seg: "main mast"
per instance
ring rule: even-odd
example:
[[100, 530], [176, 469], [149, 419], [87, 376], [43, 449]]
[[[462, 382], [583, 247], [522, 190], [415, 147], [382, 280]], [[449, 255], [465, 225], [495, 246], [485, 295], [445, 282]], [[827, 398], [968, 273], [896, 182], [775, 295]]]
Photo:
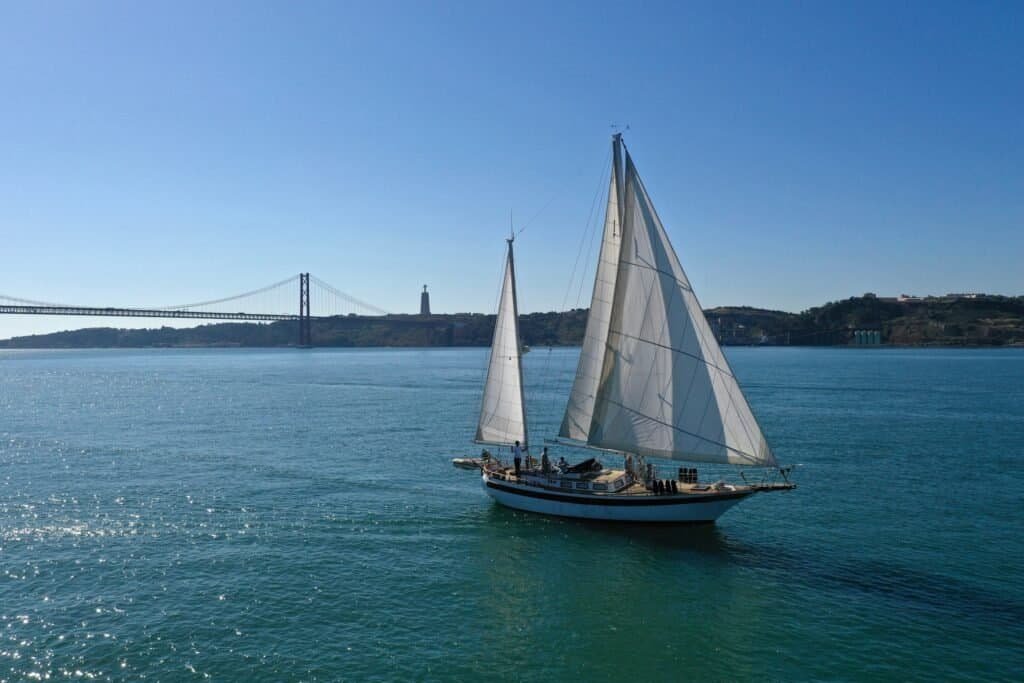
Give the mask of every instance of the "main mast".
[[518, 375], [519, 402], [522, 418], [522, 429], [523, 437], [521, 446], [525, 451], [528, 447], [528, 429], [525, 399], [525, 393], [522, 369], [522, 346], [519, 331], [518, 299], [515, 272], [513, 243], [515, 238], [514, 232], [510, 231], [510, 237], [506, 239], [508, 246], [508, 268], [511, 280], [512, 308], [515, 333], [514, 336], [516, 348], [516, 371]]

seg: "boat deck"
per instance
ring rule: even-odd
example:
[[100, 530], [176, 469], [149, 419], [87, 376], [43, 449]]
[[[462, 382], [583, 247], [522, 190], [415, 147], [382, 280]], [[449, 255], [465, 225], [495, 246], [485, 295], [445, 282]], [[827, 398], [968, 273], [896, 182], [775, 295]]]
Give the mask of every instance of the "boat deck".
[[735, 493], [771, 491], [792, 489], [796, 486], [787, 482], [761, 483], [757, 484], [691, 483], [675, 482], [679, 493], [667, 493], [657, 494], [640, 481], [632, 481], [620, 488], [614, 488], [616, 482], [620, 481], [626, 474], [625, 470], [609, 469], [594, 473], [571, 475], [556, 471], [545, 473], [538, 469], [524, 470], [517, 476], [513, 467], [492, 467], [485, 469], [490, 477], [511, 483], [565, 493], [599, 496], [647, 496], [670, 497], [717, 496], [723, 493]]

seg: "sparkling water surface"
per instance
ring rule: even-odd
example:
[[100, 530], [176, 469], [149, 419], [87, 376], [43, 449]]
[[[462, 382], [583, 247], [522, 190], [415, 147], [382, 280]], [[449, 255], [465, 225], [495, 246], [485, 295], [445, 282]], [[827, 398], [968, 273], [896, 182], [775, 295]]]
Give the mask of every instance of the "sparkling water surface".
[[[486, 680], [1023, 680], [1024, 661], [1024, 350], [726, 349], [780, 461], [799, 464], [796, 492], [757, 496], [730, 510], [715, 527], [637, 528], [546, 518], [499, 508], [481, 491], [477, 475], [451, 468], [450, 458], [478, 453], [470, 443], [483, 379], [486, 349], [0, 351], [0, 680]], [[579, 350], [536, 348], [524, 360], [534, 444], [555, 434]]]

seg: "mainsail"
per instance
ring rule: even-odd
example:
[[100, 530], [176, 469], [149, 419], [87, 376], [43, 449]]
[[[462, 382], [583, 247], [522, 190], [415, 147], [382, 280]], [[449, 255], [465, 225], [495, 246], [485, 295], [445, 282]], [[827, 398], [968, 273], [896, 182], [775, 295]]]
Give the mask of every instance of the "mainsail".
[[[582, 440], [592, 447], [681, 460], [775, 467], [776, 461], [712, 332], [627, 151], [625, 158], [624, 190], [620, 206], [622, 224], [618, 254], [603, 255], [595, 288], [591, 311], [598, 310], [594, 339], [587, 337], [561, 435]], [[586, 356], [588, 341], [603, 346], [599, 379], [592, 381], [592, 348]], [[608, 262], [617, 264], [610, 307], [605, 300], [608, 277], [600, 268]], [[603, 341], [600, 332], [605, 314], [609, 318]], [[617, 191], [617, 167], [613, 170], [612, 189]]]
[[518, 440], [525, 449], [527, 442], [527, 431], [521, 365], [521, 359], [512, 239], [509, 239], [506, 265], [502, 290], [496, 321], [476, 438], [478, 442], [508, 446]]

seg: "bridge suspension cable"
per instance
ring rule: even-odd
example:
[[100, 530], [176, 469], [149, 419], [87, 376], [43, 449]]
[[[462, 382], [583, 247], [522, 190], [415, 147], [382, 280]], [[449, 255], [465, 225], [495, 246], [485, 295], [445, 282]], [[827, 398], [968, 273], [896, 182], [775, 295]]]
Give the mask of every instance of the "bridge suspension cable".
[[[269, 285], [238, 294], [191, 303], [168, 306], [129, 306], [109, 307], [76, 305], [41, 301], [0, 294], [0, 313], [50, 315], [100, 315], [116, 317], [149, 317], [266, 320], [298, 319], [302, 314], [295, 314], [299, 304], [301, 275], [294, 275]], [[345, 293], [321, 279], [310, 275], [307, 279], [313, 287], [308, 296], [312, 317], [325, 317], [355, 315], [367, 316], [390, 315], [385, 310]], [[225, 305], [231, 302], [243, 302], [230, 306]]]
[[31, 306], [45, 306], [49, 307], [60, 306], [64, 306], [64, 304], [59, 304], [51, 302], [44, 302], [9, 296], [4, 294], [0, 293], [0, 299], [19, 303]]
[[[310, 281], [326, 292], [346, 302], [378, 315], [390, 315], [387, 311], [373, 305], [360, 300], [337, 289], [315, 276], [310, 276]], [[316, 306], [316, 297], [313, 297], [313, 305]]]
[[254, 296], [265, 293], [276, 288], [298, 281], [300, 275], [294, 275], [275, 283], [247, 292], [231, 296], [200, 302], [172, 306], [154, 307], [166, 310], [182, 310], [201, 307], [228, 302]]

